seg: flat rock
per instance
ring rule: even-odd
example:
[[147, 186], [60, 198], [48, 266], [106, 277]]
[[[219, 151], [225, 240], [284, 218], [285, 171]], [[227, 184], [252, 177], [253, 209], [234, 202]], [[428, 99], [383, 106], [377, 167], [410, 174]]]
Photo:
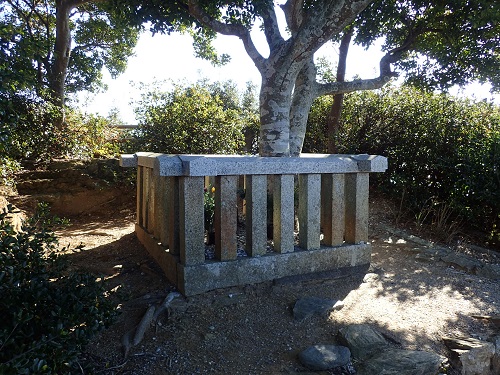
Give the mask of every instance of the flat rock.
[[413, 351], [397, 349], [388, 349], [373, 356], [360, 365], [357, 375], [438, 375], [440, 368], [447, 359], [435, 353], [420, 351]]
[[490, 368], [495, 352], [495, 344], [493, 343], [467, 337], [459, 337], [455, 338], [445, 337], [443, 340], [445, 344], [450, 350], [452, 355], [450, 359], [455, 366], [461, 369], [463, 375], [486, 375], [490, 374]]
[[444, 256], [440, 259], [447, 264], [454, 266], [467, 272], [472, 274], [476, 274], [477, 270], [483, 267], [483, 263], [476, 259], [466, 256], [452, 252]]
[[370, 357], [376, 353], [380, 352], [388, 346], [388, 343], [384, 337], [379, 332], [368, 325], [364, 324], [360, 324], [356, 325], [351, 325], [340, 329], [338, 334], [339, 342], [349, 348], [354, 358], [359, 360], [363, 360]]
[[471, 315], [471, 317], [485, 321], [492, 324], [497, 327], [500, 328], [500, 315]]
[[492, 341], [495, 346], [495, 353], [492, 359], [492, 373], [495, 374], [500, 374], [500, 335], [498, 335], [494, 337], [493, 336]]
[[425, 262], [430, 263], [428, 262], [433, 262], [437, 259], [436, 258], [434, 255], [424, 252], [422, 253], [420, 253], [415, 256], [415, 260], [419, 261], [420, 262]]
[[304, 366], [311, 370], [318, 371], [327, 370], [347, 365], [350, 361], [351, 352], [346, 346], [330, 345], [315, 345], [307, 348], [299, 353], [299, 360]]
[[496, 264], [484, 264], [483, 267], [477, 268], [476, 273], [479, 276], [492, 279], [500, 279], [500, 265]]
[[301, 320], [305, 319], [314, 315], [321, 315], [326, 314], [338, 308], [338, 302], [340, 301], [319, 298], [315, 297], [306, 297], [298, 300], [296, 302], [293, 309], [293, 315], [295, 320]]

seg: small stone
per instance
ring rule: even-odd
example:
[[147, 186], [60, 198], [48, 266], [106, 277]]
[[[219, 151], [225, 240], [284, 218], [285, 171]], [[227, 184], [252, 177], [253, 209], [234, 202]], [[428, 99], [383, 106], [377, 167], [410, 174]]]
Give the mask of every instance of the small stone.
[[325, 314], [335, 309], [335, 306], [339, 301], [318, 298], [316, 297], [306, 297], [298, 300], [296, 302], [293, 309], [293, 315], [295, 320], [301, 320], [305, 319], [314, 315], [320, 315]]
[[351, 325], [344, 328], [340, 329], [338, 334], [340, 343], [348, 347], [355, 359], [363, 360], [381, 351], [386, 348], [388, 344], [384, 337], [376, 330], [365, 324], [359, 324], [357, 325]]
[[342, 309], [345, 306], [344, 301], [340, 301], [340, 300], [336, 302], [333, 307], [333, 310], [337, 311]]
[[435, 257], [433, 255], [426, 253], [420, 253], [415, 256], [415, 260], [421, 262], [433, 262], [435, 261]]
[[212, 333], [206, 333], [205, 335], [204, 333], [204, 338], [207, 342], [208, 341], [212, 340], [216, 338], [216, 335]]
[[492, 325], [497, 327], [500, 328], [500, 315], [471, 315], [471, 317], [485, 321], [492, 324]]
[[299, 360], [304, 366], [312, 370], [318, 371], [327, 370], [347, 365], [350, 361], [350, 352], [347, 347], [334, 345], [315, 345], [307, 348], [299, 354]]
[[368, 273], [364, 276], [363, 281], [363, 283], [367, 283], [375, 281], [379, 279], [379, 275], [375, 273]]

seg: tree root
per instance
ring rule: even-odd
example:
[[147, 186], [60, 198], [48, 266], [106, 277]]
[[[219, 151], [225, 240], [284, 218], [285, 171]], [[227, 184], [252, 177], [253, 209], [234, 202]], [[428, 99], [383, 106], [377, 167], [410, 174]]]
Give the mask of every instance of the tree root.
[[129, 354], [130, 348], [137, 345], [142, 341], [147, 330], [153, 322], [156, 323], [161, 314], [166, 310], [167, 310], [173, 299], [181, 295], [177, 292], [170, 292], [160, 305], [151, 305], [146, 311], [138, 325], [124, 334], [121, 339], [121, 342], [125, 360]]

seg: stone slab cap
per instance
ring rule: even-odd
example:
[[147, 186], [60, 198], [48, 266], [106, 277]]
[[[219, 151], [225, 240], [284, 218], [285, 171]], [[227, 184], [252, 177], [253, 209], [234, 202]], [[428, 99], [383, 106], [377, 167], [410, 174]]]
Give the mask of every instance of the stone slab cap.
[[183, 165], [181, 157], [177, 155], [160, 154], [154, 157], [154, 173], [160, 176], [183, 176]]
[[133, 167], [137, 167], [137, 155], [135, 154], [124, 154], [120, 156], [120, 158], [119, 163], [120, 167], [129, 168]]
[[381, 156], [369, 155], [341, 155], [319, 154], [304, 154], [296, 158], [284, 158], [234, 155], [181, 155], [145, 154], [141, 153], [138, 157], [138, 165], [154, 167], [162, 176], [197, 176], [238, 175], [246, 174], [250, 175], [295, 174], [380, 172], [386, 171], [387, 166], [387, 159]]
[[149, 168], [154, 168], [155, 164], [155, 159], [163, 154], [159, 153], [139, 152], [140, 153], [136, 153], [136, 154], [138, 158], [138, 166], [141, 166]]
[[385, 172], [388, 167], [388, 163], [387, 158], [382, 156], [376, 155], [361, 154], [359, 155], [353, 155], [352, 158], [357, 161], [359, 170], [361, 172]]
[[382, 156], [365, 154], [357, 155], [327, 154], [303, 154], [299, 157], [285, 157], [281, 158], [240, 155], [172, 155], [143, 152], [121, 155], [120, 162], [121, 167], [134, 167], [138, 165], [153, 168], [161, 176], [211, 176], [224, 175], [295, 174], [380, 172], [384, 172], [388, 166], [387, 158]]

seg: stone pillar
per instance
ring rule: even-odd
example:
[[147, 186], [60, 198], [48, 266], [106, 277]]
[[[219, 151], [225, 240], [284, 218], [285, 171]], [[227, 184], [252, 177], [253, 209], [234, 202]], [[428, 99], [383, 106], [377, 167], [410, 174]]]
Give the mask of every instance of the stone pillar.
[[299, 222], [300, 229], [299, 234], [299, 246], [304, 249], [309, 250], [320, 248], [320, 202], [321, 180], [321, 174], [301, 174], [299, 177]]
[[344, 240], [345, 218], [345, 179], [344, 174], [323, 174], [321, 182], [321, 225], [324, 235], [323, 244], [327, 246], [337, 246], [342, 245]]
[[143, 217], [143, 207], [144, 201], [143, 203], [144, 177], [144, 167], [138, 165], [137, 174], [136, 199], [136, 222], [139, 226], [144, 227], [143, 222], [144, 221]]
[[166, 236], [170, 253], [176, 255], [180, 254], [180, 227], [179, 186], [179, 177], [165, 177], [165, 195], [166, 205], [165, 218]]
[[238, 195], [237, 199], [238, 213], [238, 218], [243, 218], [245, 214], [245, 209], [244, 198], [242, 198], [242, 194], [244, 194], [245, 190], [245, 176], [243, 175], [239, 175], [238, 178], [238, 185], [237, 189]]
[[142, 226], [148, 233], [149, 221], [149, 198], [150, 176], [150, 168], [144, 167], [143, 166], [142, 181], [142, 219]]
[[237, 238], [236, 234], [237, 228], [237, 186], [238, 176], [216, 176], [215, 181], [215, 213], [214, 217], [215, 237], [215, 254], [217, 259], [222, 260], [233, 260], [237, 258]]
[[249, 256], [257, 256], [266, 254], [267, 238], [267, 175], [246, 175], [245, 178], [246, 193], [245, 197], [246, 205], [246, 239], [245, 250]]
[[345, 240], [347, 243], [354, 244], [362, 242], [368, 242], [368, 210], [369, 206], [368, 202], [369, 194], [369, 173], [353, 173], [351, 174], [346, 174], [345, 180], [346, 200]]
[[156, 214], [155, 213], [156, 186], [156, 178], [154, 172], [152, 168], [148, 168], [148, 178], [149, 182], [148, 195], [148, 225], [147, 229], [150, 234], [157, 238], [155, 231], [156, 227], [155, 218]]
[[294, 175], [273, 175], [273, 231], [274, 251], [281, 253], [294, 252]]
[[180, 261], [184, 266], [200, 264], [205, 262], [204, 227], [204, 177], [179, 177], [179, 210], [180, 215], [179, 219], [180, 235]]

